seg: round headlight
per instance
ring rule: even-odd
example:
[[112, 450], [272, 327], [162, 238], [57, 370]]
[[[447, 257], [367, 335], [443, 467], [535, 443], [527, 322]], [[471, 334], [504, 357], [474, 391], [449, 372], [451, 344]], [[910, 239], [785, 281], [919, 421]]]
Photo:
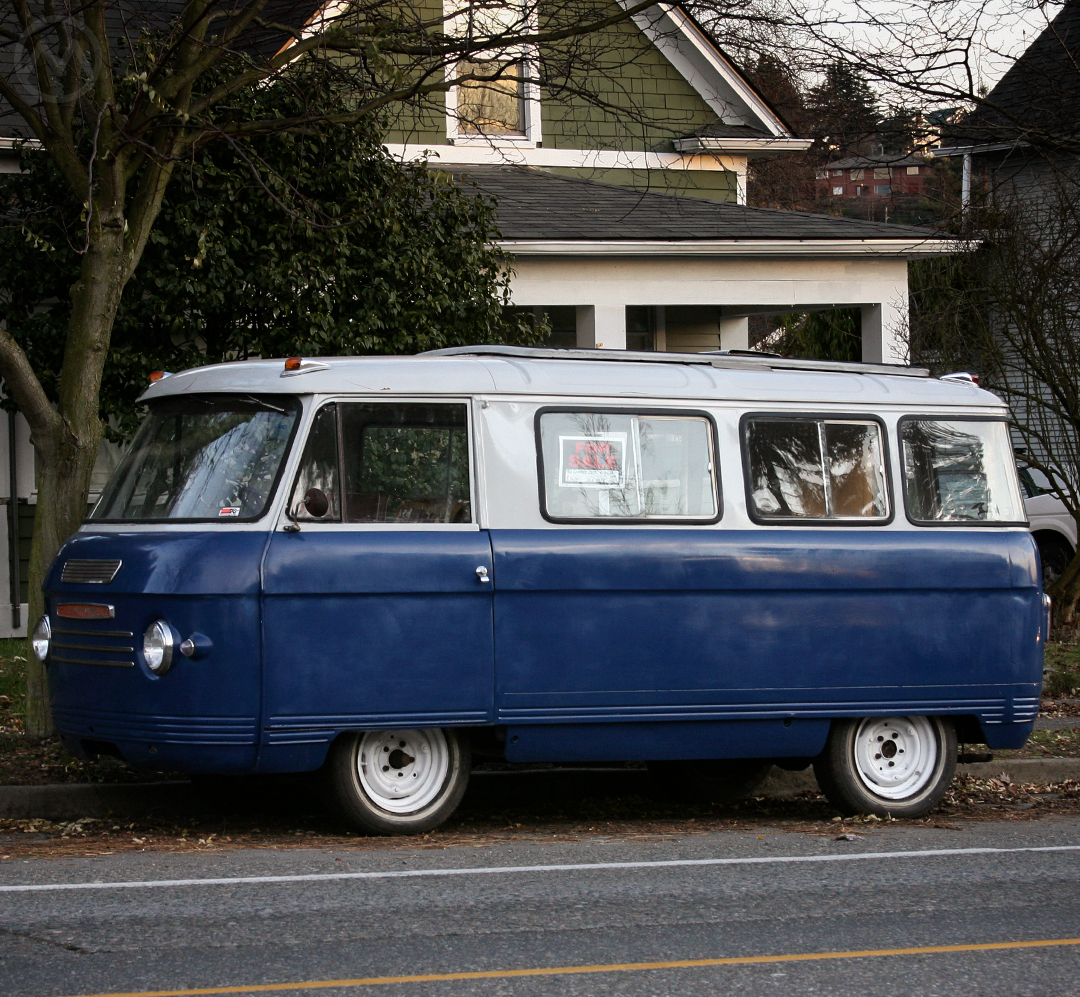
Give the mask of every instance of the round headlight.
[[48, 658], [51, 640], [51, 625], [47, 615], [41, 617], [35, 626], [31, 638], [31, 646], [33, 654], [39, 661], [44, 662]]
[[155, 674], [162, 675], [168, 671], [172, 663], [175, 643], [171, 627], [163, 620], [158, 620], [151, 624], [144, 633], [143, 644], [143, 655], [147, 665]]

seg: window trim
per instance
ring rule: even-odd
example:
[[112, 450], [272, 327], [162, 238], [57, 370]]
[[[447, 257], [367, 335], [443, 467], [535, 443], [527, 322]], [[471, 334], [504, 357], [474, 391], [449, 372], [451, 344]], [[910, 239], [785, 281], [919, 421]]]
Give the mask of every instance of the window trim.
[[459, 397], [397, 396], [393, 398], [349, 395], [326, 395], [316, 398], [304, 430], [303, 447], [299, 448], [291, 485], [278, 521], [290, 522], [288, 515], [289, 504], [301, 470], [304, 452], [312, 428], [319, 413], [327, 406], [333, 404], [337, 406], [336, 420], [339, 479], [344, 483], [344, 440], [342, 430], [342, 405], [353, 403], [375, 405], [408, 404], [431, 405], [443, 404], [464, 406], [466, 418], [465, 428], [468, 451], [470, 520], [466, 523], [355, 522], [346, 520], [343, 494], [338, 520], [300, 520], [303, 529], [318, 527], [331, 531], [368, 530], [395, 530], [422, 531], [432, 530], [479, 531], [478, 485], [479, 475], [474, 434], [475, 423], [471, 396]]
[[[285, 445], [279, 466], [262, 510], [257, 516], [220, 518], [195, 517], [173, 518], [168, 517], [115, 519], [93, 518], [94, 505], [82, 523], [86, 525], [220, 525], [253, 524], [272, 516], [280, 496], [279, 491], [287, 468], [293, 456], [293, 450], [301, 425], [305, 420], [303, 400], [300, 396], [283, 393], [263, 393], [237, 391], [222, 392], [194, 392], [182, 395], [167, 395], [159, 399], [145, 403], [147, 410], [144, 420], [150, 416], [154, 405], [178, 398], [194, 397], [203, 395], [226, 396], [247, 396], [259, 399], [276, 399], [281, 398], [291, 400], [297, 405], [291, 430]], [[126, 448], [113, 474], [122, 466], [130, 451]], [[104, 493], [103, 489], [98, 501]]]
[[[600, 526], [637, 525], [679, 525], [693, 527], [714, 525], [723, 518], [724, 511], [720, 459], [718, 426], [712, 414], [701, 409], [679, 409], [634, 407], [578, 406], [556, 405], [539, 407], [534, 414], [534, 428], [539, 506], [540, 514], [545, 521], [556, 524]], [[590, 517], [586, 518], [556, 517], [549, 514], [546, 505], [546, 483], [541, 426], [542, 417], [547, 414], [575, 414], [579, 413], [641, 416], [686, 417], [703, 418], [709, 427], [712, 440], [712, 456], [714, 491], [716, 499], [716, 513], [710, 517], [612, 517], [608, 518]]]
[[[888, 526], [895, 521], [896, 509], [892, 475], [892, 463], [888, 428], [882, 417], [872, 414], [802, 412], [788, 413], [774, 412], [746, 412], [739, 419], [739, 431], [746, 510], [749, 519], [756, 525], [774, 527], [830, 528], [841, 527], [867, 528]], [[755, 511], [752, 493], [747, 425], [752, 420], [787, 422], [816, 422], [825, 421], [840, 422], [873, 423], [879, 427], [883, 450], [884, 483], [888, 508], [886, 517], [817, 518], [811, 517], [762, 517]]]
[[[981, 529], [994, 528], [1030, 527], [1030, 521], [1026, 519], [1022, 521], [937, 520], [927, 521], [913, 519], [908, 504], [904, 458], [904, 445], [902, 429], [904, 423], [918, 421], [951, 422], [995, 422], [1004, 424], [1008, 430], [1008, 419], [1003, 416], [973, 415], [951, 416], [940, 413], [924, 415], [904, 415], [898, 419], [896, 429], [898, 446], [899, 466], [906, 519], [912, 525], [923, 528], [977, 528]], [[1016, 467], [1016, 457], [1012, 442], [1011, 434], [1007, 432], [1012, 462], [1011, 466]], [[1022, 487], [1017, 473], [1018, 490], [1020, 497], [1020, 506], [1026, 511]]]

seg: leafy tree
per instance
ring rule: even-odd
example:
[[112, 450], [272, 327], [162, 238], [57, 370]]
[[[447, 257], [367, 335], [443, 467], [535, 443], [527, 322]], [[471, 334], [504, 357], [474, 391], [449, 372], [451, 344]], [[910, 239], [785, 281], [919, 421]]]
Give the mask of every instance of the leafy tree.
[[[134, 403], [153, 369], [173, 370], [252, 356], [402, 353], [482, 341], [516, 341], [529, 334], [502, 319], [509, 292], [507, 261], [494, 246], [493, 205], [422, 163], [401, 164], [388, 157], [374, 120], [347, 126], [323, 126], [307, 133], [261, 136], [242, 147], [231, 143], [205, 146], [177, 165], [174, 181], [163, 200], [160, 219], [120, 305], [103, 374], [100, 416], [122, 435], [128, 435], [137, 416]], [[71, 247], [81, 234], [69, 224], [78, 206], [49, 200], [63, 190], [53, 161], [28, 150], [23, 155], [24, 172], [0, 183], [17, 217], [34, 217], [34, 229], [0, 228], [0, 286], [10, 289], [0, 304], [0, 314], [53, 391], [61, 375], [63, 333], [68, 317], [67, 289], [78, 277], [79, 256]], [[334, 76], [315, 66], [243, 95], [249, 116], [296, 115], [316, 102], [331, 114], [344, 100]]]
[[858, 308], [832, 309], [806, 313], [783, 315], [779, 321], [780, 335], [771, 342], [769, 349], [784, 356], [845, 362], [858, 362], [862, 356], [861, 325], [861, 314]]
[[815, 138], [828, 148], [837, 150], [840, 154], [865, 153], [876, 135], [880, 114], [877, 97], [873, 89], [857, 68], [847, 62], [838, 60], [829, 63], [825, 68], [822, 81], [811, 89], [807, 95], [807, 111], [813, 122]]

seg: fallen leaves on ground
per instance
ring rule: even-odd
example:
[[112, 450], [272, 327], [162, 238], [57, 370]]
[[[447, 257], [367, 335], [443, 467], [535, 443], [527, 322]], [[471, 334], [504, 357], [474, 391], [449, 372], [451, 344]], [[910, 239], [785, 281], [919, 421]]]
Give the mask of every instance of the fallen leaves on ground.
[[450, 821], [428, 834], [405, 838], [376, 838], [351, 832], [314, 802], [292, 800], [230, 807], [224, 812], [127, 820], [83, 818], [67, 822], [0, 819], [0, 858], [54, 857], [110, 854], [118, 851], [207, 852], [256, 847], [275, 849], [316, 848], [383, 850], [479, 846], [519, 841], [560, 843], [591, 840], [659, 841], [722, 830], [756, 831], [765, 829], [825, 835], [839, 841], [873, 834], [884, 826], [958, 830], [975, 821], [1012, 821], [1080, 814], [1080, 785], [1075, 781], [1019, 784], [1000, 778], [978, 779], [959, 775], [939, 807], [921, 820], [899, 820], [868, 815], [842, 818], [821, 795], [808, 792], [788, 799], [755, 798], [724, 805], [697, 805], [662, 802], [635, 788], [631, 776], [620, 795], [604, 795], [600, 785], [583, 792], [580, 776], [542, 786], [523, 778], [470, 793]]

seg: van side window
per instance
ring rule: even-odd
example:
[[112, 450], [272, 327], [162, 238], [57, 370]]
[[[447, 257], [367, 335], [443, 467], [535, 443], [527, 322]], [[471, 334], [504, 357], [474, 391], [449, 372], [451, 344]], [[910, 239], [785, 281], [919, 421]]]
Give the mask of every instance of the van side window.
[[810, 418], [790, 418], [766, 416], [744, 419], [744, 441], [748, 482], [749, 513], [757, 521], [860, 520], [885, 520], [890, 516], [881, 428], [877, 422], [842, 419]]
[[[337, 406], [333, 403], [324, 406], [317, 412], [308, 436], [291, 500], [291, 509], [294, 516], [301, 521], [340, 521], [338, 433], [337, 428]], [[329, 504], [326, 513], [321, 516], [314, 516], [304, 503], [304, 498], [311, 489], [319, 489], [326, 495]]]
[[716, 521], [719, 511], [712, 425], [708, 417], [693, 415], [642, 415], [613, 412], [548, 412], [540, 414], [538, 427], [543, 467], [543, 512], [548, 519], [570, 521], [604, 519], [676, 519]]
[[1007, 425], [1004, 421], [904, 419], [900, 426], [908, 517], [918, 523], [952, 523], [961, 524], [1026, 522]]
[[342, 403], [340, 407], [345, 511], [346, 522], [417, 523], [471, 523], [469, 460], [467, 417], [465, 404], [387, 403]]

